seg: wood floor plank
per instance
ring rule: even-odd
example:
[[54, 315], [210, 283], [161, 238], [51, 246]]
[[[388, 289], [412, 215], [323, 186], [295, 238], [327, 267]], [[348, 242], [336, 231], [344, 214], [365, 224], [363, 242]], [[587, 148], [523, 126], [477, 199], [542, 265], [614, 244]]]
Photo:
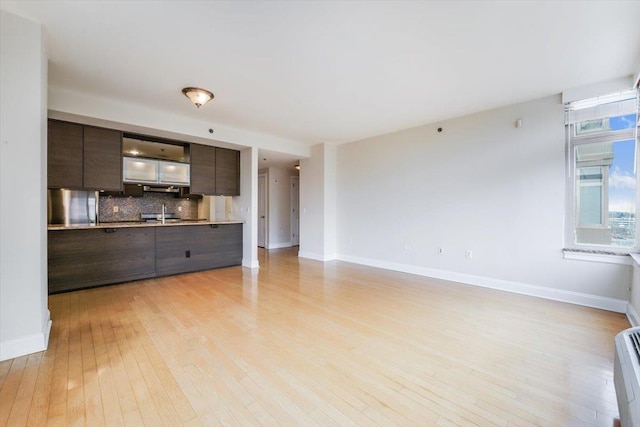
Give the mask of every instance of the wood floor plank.
[[38, 371], [35, 387], [33, 394], [33, 398], [26, 425], [31, 426], [41, 426], [47, 423], [50, 394], [55, 358], [55, 352], [44, 352]]
[[27, 360], [24, 368], [24, 372], [21, 378], [20, 385], [9, 417], [8, 424], [13, 425], [26, 425], [29, 415], [29, 411], [32, 403], [40, 364], [42, 361], [43, 354], [40, 352], [26, 356]]
[[80, 307], [79, 295], [73, 296], [69, 319], [70, 326], [69, 331], [68, 357], [69, 363], [67, 373], [67, 394], [66, 425], [86, 425], [86, 420], [84, 394], [84, 387], [82, 357], [81, 326], [80, 319], [83, 313]]
[[67, 395], [69, 378], [68, 374], [69, 362], [69, 338], [71, 302], [73, 301], [74, 297], [65, 295], [66, 298], [49, 298], [50, 305], [56, 305], [56, 308], [50, 307], [50, 311], [54, 312], [56, 316], [52, 328], [52, 333], [56, 333], [56, 345], [52, 348], [47, 350], [47, 352], [55, 352], [55, 358], [53, 374], [51, 381], [49, 407], [47, 413], [47, 423], [56, 426], [64, 426], [67, 422]]
[[3, 385], [8, 376], [10, 369], [11, 369], [12, 361], [10, 358], [9, 360], [1, 361], [0, 364], [0, 387], [1, 389]]
[[[142, 370], [145, 366], [149, 366], [146, 354], [143, 347], [144, 342], [137, 341], [143, 328], [139, 324], [133, 321], [132, 326], [136, 331], [131, 337], [131, 341], [123, 342], [118, 342], [117, 348], [111, 349], [110, 360], [117, 366], [124, 366], [131, 391], [131, 395], [125, 390], [120, 396], [120, 400], [124, 405], [130, 417], [137, 418], [138, 414], [144, 425], [164, 425], [152, 397], [152, 393], [149, 389], [143, 375]], [[127, 402], [130, 401], [132, 395], [135, 399], [137, 411], [132, 411]], [[147, 341], [143, 339], [140, 341]]]
[[399, 426], [613, 426], [618, 416], [613, 379], [613, 336], [630, 325], [622, 314], [341, 262], [321, 262], [298, 258], [294, 249], [259, 251], [261, 267], [258, 272], [236, 267], [141, 281], [50, 296], [49, 303], [53, 324], [48, 351], [0, 363], [0, 425], [273, 426], [282, 425]]
[[13, 404], [16, 398], [17, 391], [20, 386], [26, 363], [28, 357], [24, 356], [11, 360], [8, 364], [9, 368], [6, 372], [2, 387], [0, 390], [0, 425], [6, 425], [12, 410]]
[[[108, 396], [112, 396], [114, 387], [117, 394], [117, 400], [125, 425], [144, 425], [140, 409], [132, 387], [132, 378], [138, 378], [138, 367], [131, 351], [130, 338], [134, 336], [129, 318], [130, 312], [126, 310], [122, 310], [117, 312], [121, 327], [119, 328], [116, 337], [116, 344], [111, 348], [103, 350], [110, 356], [105, 361], [103, 366], [108, 366], [111, 368], [112, 376], [105, 376], [105, 390], [108, 394]], [[96, 337], [102, 344], [103, 341], [100, 328], [96, 328], [97, 332]], [[111, 379], [114, 385], [106, 382]], [[119, 413], [114, 416], [118, 417]]]
[[207, 378], [203, 376], [199, 370], [192, 365], [183, 368], [200, 396], [193, 400], [192, 399], [194, 410], [198, 414], [199, 419], [204, 425], [215, 426], [230, 425], [235, 419], [229, 412], [225, 403], [220, 400], [217, 394], [212, 388], [208, 387]]
[[102, 399], [99, 381], [99, 373], [95, 355], [95, 350], [92, 330], [89, 313], [88, 311], [83, 311], [80, 318], [81, 328], [80, 327], [81, 341], [81, 355], [83, 375], [82, 379], [84, 386], [84, 407], [87, 425], [99, 427], [105, 425], [105, 419]]

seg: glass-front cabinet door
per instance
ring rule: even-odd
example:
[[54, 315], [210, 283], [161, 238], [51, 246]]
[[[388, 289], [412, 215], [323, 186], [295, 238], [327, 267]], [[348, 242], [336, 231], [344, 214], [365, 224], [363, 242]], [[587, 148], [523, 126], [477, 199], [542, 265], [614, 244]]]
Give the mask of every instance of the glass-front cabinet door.
[[159, 183], [184, 186], [188, 186], [190, 183], [190, 165], [186, 163], [159, 161]]
[[123, 182], [144, 183], [158, 183], [158, 161], [156, 160], [139, 158], [123, 157]]

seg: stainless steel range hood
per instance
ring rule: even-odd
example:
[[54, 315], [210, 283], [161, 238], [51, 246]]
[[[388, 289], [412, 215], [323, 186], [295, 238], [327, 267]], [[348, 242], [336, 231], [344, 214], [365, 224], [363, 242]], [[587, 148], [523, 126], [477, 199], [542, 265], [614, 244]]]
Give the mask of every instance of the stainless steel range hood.
[[178, 187], [170, 186], [156, 186], [146, 185], [144, 186], [143, 187], [143, 191], [147, 192], [168, 193], [176, 193], [180, 192]]

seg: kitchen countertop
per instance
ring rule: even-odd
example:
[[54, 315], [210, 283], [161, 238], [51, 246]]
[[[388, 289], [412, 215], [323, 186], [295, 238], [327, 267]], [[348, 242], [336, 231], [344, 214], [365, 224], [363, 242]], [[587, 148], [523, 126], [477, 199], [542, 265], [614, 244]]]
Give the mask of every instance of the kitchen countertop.
[[241, 224], [245, 222], [242, 220], [228, 220], [224, 221], [212, 220], [183, 220], [185, 221], [171, 222], [167, 222], [163, 224], [159, 222], [142, 222], [138, 221], [124, 222], [106, 222], [90, 225], [86, 224], [70, 225], [48, 225], [48, 230], [92, 229], [119, 228], [150, 227], [160, 227], [183, 226], [203, 225], [224, 224]]

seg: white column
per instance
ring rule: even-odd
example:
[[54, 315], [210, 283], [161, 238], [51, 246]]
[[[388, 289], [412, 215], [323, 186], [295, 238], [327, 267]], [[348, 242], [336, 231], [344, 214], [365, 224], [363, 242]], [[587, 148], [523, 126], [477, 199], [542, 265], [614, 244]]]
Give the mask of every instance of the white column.
[[257, 223], [258, 225], [257, 213], [258, 149], [254, 147], [242, 149], [240, 158], [241, 170], [240, 196], [233, 197], [233, 217], [241, 219], [245, 221], [243, 228], [243, 257], [242, 266], [250, 268], [259, 268], [257, 252]]
[[300, 179], [300, 243], [299, 256], [324, 261], [336, 259], [336, 176], [337, 152], [336, 147], [328, 144], [319, 144], [311, 147], [311, 157], [301, 160]]
[[47, 60], [41, 24], [2, 11], [0, 19], [0, 361], [46, 349], [51, 325], [48, 308], [46, 216]]

